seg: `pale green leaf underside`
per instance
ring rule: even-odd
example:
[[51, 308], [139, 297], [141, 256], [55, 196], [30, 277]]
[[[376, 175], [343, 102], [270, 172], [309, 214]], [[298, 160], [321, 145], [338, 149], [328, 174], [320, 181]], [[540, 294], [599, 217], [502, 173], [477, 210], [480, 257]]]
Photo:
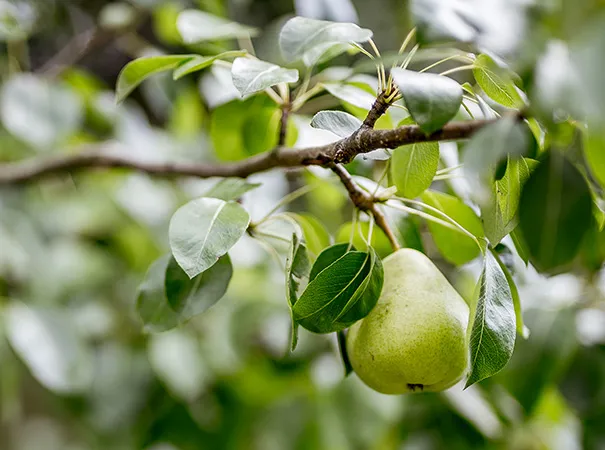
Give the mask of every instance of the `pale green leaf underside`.
[[215, 264], [219, 257], [225, 254], [244, 235], [250, 220], [248, 213], [239, 204], [212, 198], [201, 198], [192, 201], [178, 209], [171, 219], [169, 229], [169, 236], [170, 246], [175, 259], [184, 271], [192, 278]]
[[256, 59], [240, 57], [234, 60], [232, 67], [232, 75], [233, 83], [242, 96], [252, 94], [263, 90], [281, 83], [293, 83], [297, 81], [299, 77], [298, 70], [294, 69], [287, 69], [280, 66]]
[[373, 35], [371, 30], [361, 28], [354, 23], [346, 23], [332, 22], [301, 17], [294, 17], [285, 24], [280, 33], [279, 40], [279, 45], [286, 60], [291, 61], [305, 58], [305, 64], [313, 64], [323, 53], [336, 44], [345, 44], [351, 42], [359, 43], [368, 41]]
[[208, 41], [227, 39], [247, 38], [256, 35], [258, 31], [255, 28], [247, 26], [204, 12], [197, 10], [185, 10], [178, 16], [177, 23], [178, 30], [183, 40], [187, 44], [193, 44]]

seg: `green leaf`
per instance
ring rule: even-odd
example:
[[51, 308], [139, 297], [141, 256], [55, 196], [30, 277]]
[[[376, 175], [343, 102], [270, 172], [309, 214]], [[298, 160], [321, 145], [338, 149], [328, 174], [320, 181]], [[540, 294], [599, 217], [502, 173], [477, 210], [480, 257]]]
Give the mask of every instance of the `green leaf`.
[[290, 350], [294, 351], [297, 345], [298, 339], [298, 324], [295, 319], [292, 309], [300, 295], [308, 284], [311, 266], [305, 245], [301, 242], [296, 234], [293, 234], [292, 240], [288, 256], [286, 260], [286, 295], [288, 303], [290, 307], [292, 332]]
[[330, 236], [325, 226], [316, 218], [308, 214], [286, 213], [289, 216], [296, 220], [303, 232], [304, 240], [309, 251], [314, 255], [319, 255], [324, 249], [330, 245]]
[[[254, 96], [243, 101], [235, 100], [215, 108], [212, 112], [210, 119], [210, 135], [214, 149], [218, 158], [223, 161], [236, 161], [271, 149], [277, 144], [279, 123], [280, 119], [279, 110], [276, 104], [266, 96]], [[294, 134], [296, 130], [292, 124], [288, 129], [288, 136]]]
[[345, 306], [335, 320], [341, 323], [346, 327], [367, 316], [376, 304], [380, 296], [382, 290], [384, 279], [384, 272], [381, 260], [376, 253], [371, 247], [368, 251], [370, 258], [370, 269], [364, 280], [353, 296]]
[[324, 88], [332, 95], [342, 101], [356, 107], [361, 108], [365, 111], [370, 110], [376, 98], [376, 96], [358, 86], [353, 84], [330, 82], [323, 84]]
[[[365, 240], [367, 238], [369, 231], [369, 223], [358, 221], [354, 234], [352, 228], [354, 223], [350, 222], [344, 223], [338, 230], [336, 234], [336, 242], [348, 243], [351, 238], [351, 234], [353, 234], [353, 246], [362, 251], [367, 251], [368, 247]], [[370, 244], [382, 259], [392, 253], [393, 250], [390, 242], [388, 238], [381, 229], [375, 226], [373, 230], [372, 237]]]
[[205, 192], [204, 197], [208, 197], [217, 198], [226, 201], [238, 200], [240, 198], [246, 193], [257, 188], [262, 184], [258, 183], [250, 183], [244, 179], [240, 178], [223, 178], [212, 187]]
[[413, 199], [429, 188], [437, 171], [439, 160], [439, 144], [436, 142], [426, 142], [402, 146], [393, 151], [391, 163], [391, 173], [392, 181], [397, 188], [399, 195], [403, 197]]
[[480, 54], [476, 59], [474, 63], [473, 74], [477, 82], [488, 97], [502, 105], [511, 108], [518, 108], [523, 106], [524, 102], [517, 90], [514, 84], [510, 73], [496, 64], [492, 58], [484, 54]]
[[169, 239], [172, 252], [180, 267], [192, 278], [214, 265], [218, 259], [226, 253], [244, 234], [248, 226], [250, 219], [245, 209], [237, 203], [211, 198], [199, 198], [188, 203], [178, 209], [172, 217], [169, 228]]
[[212, 41], [226, 39], [248, 38], [256, 35], [259, 31], [252, 27], [247, 26], [204, 12], [197, 10], [185, 10], [179, 14], [177, 21], [177, 28], [183, 40], [186, 44], [194, 44], [207, 41]]
[[430, 73], [420, 73], [396, 68], [391, 71], [394, 80], [402, 94], [407, 108], [415, 121], [425, 133], [430, 134], [440, 129], [457, 114], [462, 103], [463, 91], [460, 85], [451, 78]]
[[173, 72], [173, 79], [177, 80], [192, 73], [202, 70], [212, 65], [216, 60], [223, 60], [234, 57], [244, 56], [248, 53], [244, 50], [239, 50], [237, 51], [228, 51], [212, 56], [203, 56], [195, 55], [189, 60], [179, 65]]
[[250, 95], [281, 83], [293, 83], [299, 80], [299, 75], [298, 70], [294, 69], [287, 69], [280, 66], [256, 59], [240, 57], [235, 59], [232, 66], [232, 73], [233, 83], [242, 96]]
[[325, 249], [320, 253], [313, 265], [309, 277], [309, 282], [313, 281], [319, 273], [341, 258], [349, 251], [357, 251], [354, 247], [349, 248], [347, 242], [342, 244], [336, 244]]
[[350, 114], [342, 111], [318, 111], [312, 119], [310, 125], [315, 128], [326, 130], [331, 132], [342, 138], [350, 136], [361, 127], [362, 121]]
[[530, 256], [528, 248], [519, 226], [516, 226], [510, 234], [512, 240], [519, 256], [522, 259], [526, 266], [528, 265]]
[[512, 231], [516, 226], [518, 222], [517, 212], [522, 189], [529, 176], [538, 163], [537, 161], [525, 158], [509, 160], [504, 177], [500, 180], [493, 182], [491, 186], [491, 192], [488, 201], [481, 205], [481, 214], [485, 233], [492, 245], [496, 245], [501, 239]]
[[195, 55], [166, 55], [164, 56], [153, 56], [140, 58], [130, 62], [120, 71], [116, 85], [116, 101], [121, 102], [140, 84], [145, 80], [153, 75], [161, 72], [175, 69], [197, 56]]
[[[309, 330], [318, 333], [327, 333], [341, 330], [349, 326], [356, 321], [366, 316], [377, 302], [383, 283], [383, 271], [381, 261], [371, 248], [368, 253], [353, 251], [345, 254], [322, 270], [312, 270], [317, 274], [309, 284], [296, 304], [293, 309], [294, 317], [298, 323]], [[318, 262], [323, 266], [327, 263], [325, 258], [318, 258]]]
[[515, 314], [511, 292], [506, 277], [497, 261], [491, 252], [486, 252], [483, 270], [478, 283], [478, 297], [474, 313], [474, 318], [470, 335], [470, 358], [471, 370], [465, 387], [492, 376], [501, 370], [509, 361], [513, 352], [515, 341]]
[[171, 308], [166, 297], [165, 282], [166, 270], [172, 258], [171, 255], [164, 255], [152, 263], [147, 272], [144, 280], [139, 287], [136, 303], [136, 309], [139, 316], [143, 322], [145, 331], [152, 332], [160, 332], [168, 330], [177, 326], [179, 322], [178, 314]]
[[529, 156], [534, 140], [530, 129], [524, 123], [513, 117], [503, 117], [494, 123], [487, 126], [475, 133], [465, 147], [463, 156], [464, 170], [472, 189], [477, 192], [476, 196], [480, 199], [478, 203], [482, 203], [481, 192], [488, 185], [492, 183], [496, 169], [499, 163], [506, 160], [508, 155], [512, 157]]
[[522, 313], [521, 302], [518, 290], [509, 268], [505, 263], [500, 255], [494, 255], [494, 256], [506, 278], [511, 293], [515, 314], [515, 320], [517, 333], [525, 339], [529, 338], [530, 331], [524, 324]]
[[592, 219], [592, 200], [589, 187], [585, 179], [578, 169], [561, 154], [551, 151], [535, 170], [526, 183], [521, 195], [519, 206], [520, 227], [528, 247], [532, 262], [540, 271], [555, 271], [571, 261], [577, 253], [584, 235], [590, 227]]
[[598, 134], [587, 131], [584, 136], [584, 144], [583, 142], [584, 153], [592, 174], [604, 189], [605, 187], [605, 133]]
[[304, 58], [307, 65], [312, 65], [328, 50], [336, 44], [360, 43], [368, 41], [373, 35], [371, 30], [361, 28], [355, 24], [351, 23], [330, 22], [302, 17], [294, 17], [286, 22], [280, 33], [279, 43], [282, 53], [287, 61], [292, 61]]
[[233, 271], [229, 254], [224, 254], [213, 266], [191, 279], [179, 266], [175, 259], [171, 258], [167, 266], [165, 276], [165, 291], [168, 304], [177, 314], [181, 323], [188, 320], [194, 316], [204, 312], [224, 296], [230, 281]]
[[[444, 258], [454, 264], [459, 265], [464, 264], [479, 256], [480, 250], [474, 240], [456, 231], [439, 224], [429, 221], [427, 224], [430, 232], [437, 247]], [[472, 234], [477, 237], [483, 237], [483, 232], [481, 222], [473, 210], [461, 200], [456, 197], [443, 193], [429, 190], [424, 192], [421, 197], [422, 201], [429, 205], [438, 209], [454, 220]], [[426, 212], [441, 219], [444, 219], [432, 211], [427, 210]]]

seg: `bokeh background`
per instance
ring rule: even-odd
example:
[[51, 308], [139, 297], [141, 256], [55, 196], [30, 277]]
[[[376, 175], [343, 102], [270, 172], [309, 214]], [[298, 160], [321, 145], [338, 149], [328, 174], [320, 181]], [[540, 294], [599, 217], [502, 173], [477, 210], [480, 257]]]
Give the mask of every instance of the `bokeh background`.
[[[246, 237], [230, 253], [236, 270], [225, 299], [178, 329], [163, 333], [146, 332], [134, 309], [137, 288], [151, 262], [168, 251], [167, 228], [170, 217], [181, 204], [201, 193], [216, 180], [160, 180], [120, 169], [57, 177], [27, 186], [0, 187], [0, 450], [198, 450], [367, 449], [371, 450], [504, 449], [605, 449], [605, 282], [598, 269], [590, 276], [569, 273], [546, 278], [512, 256], [530, 338], [518, 339], [512, 361], [500, 374], [466, 390], [459, 386], [440, 394], [385, 396], [366, 388], [354, 375], [345, 378], [335, 339], [302, 331], [298, 349], [289, 355], [289, 313], [285, 298], [283, 269], [263, 247]], [[119, 70], [136, 56], [186, 51], [174, 24], [179, 11], [193, 6], [264, 30], [253, 43], [260, 58], [279, 62], [275, 38], [283, 21], [295, 14], [328, 20], [356, 22], [372, 30], [382, 51], [396, 51], [413, 25], [406, 0], [135, 0], [116, 2], [101, 0], [0, 0], [0, 75], [3, 86], [0, 132], [0, 161], [12, 161], [51, 151], [69, 153], [90, 144], [120, 148], [145, 158], [221, 159], [220, 149], [212, 149], [209, 128], [213, 106], [234, 99], [233, 89], [208, 72], [173, 83], [169, 76], [157, 76], [145, 82], [123, 106], [115, 105], [113, 91]], [[320, 187], [290, 206], [291, 210], [312, 212], [335, 237], [353, 212], [344, 191], [323, 179], [318, 172], [278, 171], [251, 177], [262, 186], [242, 199], [253, 218], [262, 217], [281, 197], [306, 182]], [[424, 248], [465, 296], [470, 296], [481, 267], [473, 263], [457, 268], [440, 259], [417, 222], [403, 218], [398, 224], [409, 245]], [[562, 10], [568, 23], [543, 23], [564, 38], [583, 20], [604, 6], [602, 2], [549, 2]], [[234, 46], [234, 42], [220, 42], [194, 48], [206, 55]], [[311, 131], [300, 125], [297, 146], [312, 141]], [[343, 54], [335, 64], [350, 65], [359, 57]], [[314, 106], [321, 110], [339, 105], [325, 98]], [[462, 178], [451, 183], [462, 195], [468, 188]], [[457, 148], [442, 147], [454, 165]], [[368, 175], [368, 164], [352, 169]], [[16, 74], [18, 68], [34, 74]]]

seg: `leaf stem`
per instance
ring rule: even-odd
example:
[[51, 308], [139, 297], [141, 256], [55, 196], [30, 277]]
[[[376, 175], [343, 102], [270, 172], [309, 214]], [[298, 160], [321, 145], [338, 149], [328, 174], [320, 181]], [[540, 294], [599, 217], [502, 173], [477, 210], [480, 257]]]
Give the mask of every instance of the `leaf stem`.
[[439, 75], [443, 76], [462, 71], [467, 70], [473, 69], [476, 66], [472, 65], [463, 65], [465, 66], [461, 66], [454, 68], [450, 69], [440, 73]]
[[397, 209], [408, 212], [411, 214], [415, 214], [426, 219], [460, 232], [473, 240], [480, 249], [483, 254], [484, 248], [480, 243], [476, 236], [467, 230], [451, 217], [442, 211], [423, 202], [399, 197], [393, 197], [392, 200], [397, 200], [403, 203], [408, 203], [414, 205], [419, 206], [443, 217], [445, 221], [413, 208], [407, 207], [403, 205], [398, 205], [399, 207], [389, 201], [386, 204]]

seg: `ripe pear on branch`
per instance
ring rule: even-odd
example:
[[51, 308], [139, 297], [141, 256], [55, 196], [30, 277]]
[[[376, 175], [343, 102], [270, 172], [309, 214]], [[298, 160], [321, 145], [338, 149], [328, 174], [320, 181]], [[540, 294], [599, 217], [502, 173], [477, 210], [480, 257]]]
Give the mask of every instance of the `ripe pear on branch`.
[[368, 316], [357, 322], [349, 329], [347, 337], [347, 351], [353, 369], [365, 384], [379, 392], [387, 394], [399, 394], [424, 391], [432, 392], [441, 391], [454, 385], [465, 375], [469, 362], [469, 354], [466, 335], [469, 313], [468, 305], [429, 258], [419, 251], [405, 248], [397, 251], [383, 260], [384, 272], [384, 286], [378, 302]]

